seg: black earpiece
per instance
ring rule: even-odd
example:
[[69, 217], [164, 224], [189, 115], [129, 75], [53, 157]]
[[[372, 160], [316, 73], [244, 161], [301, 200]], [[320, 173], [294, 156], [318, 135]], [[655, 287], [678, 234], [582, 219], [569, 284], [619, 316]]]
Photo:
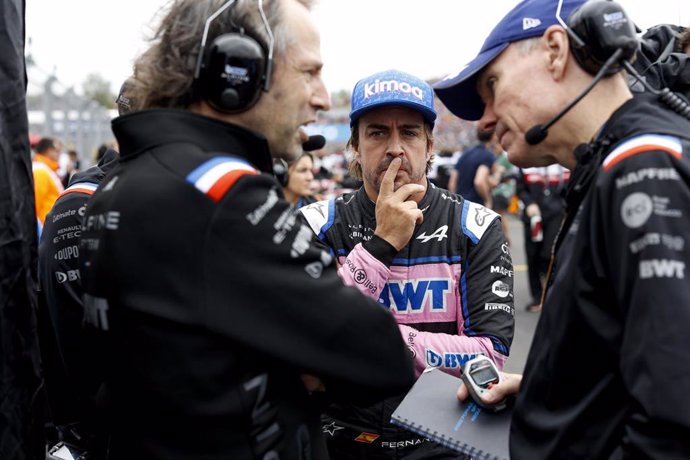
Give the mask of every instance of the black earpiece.
[[288, 165], [286, 161], [282, 159], [278, 158], [273, 158], [273, 169], [274, 175], [279, 183], [282, 187], [286, 187], [288, 183], [289, 179]]
[[638, 48], [638, 42], [634, 25], [620, 5], [610, 0], [590, 0], [579, 7], [569, 16], [566, 23], [560, 16], [563, 0], [559, 0], [556, 16], [560, 23], [567, 31], [570, 41], [570, 50], [578, 64], [587, 72], [595, 77], [587, 87], [563, 109], [546, 123], [533, 126], [525, 134], [525, 141], [531, 145], [539, 145], [548, 135], [548, 129], [559, 120], [590, 92], [601, 79], [628, 67], [634, 58]]
[[[571, 39], [571, 51], [580, 66], [591, 75], [597, 74], [611, 56], [618, 50], [623, 50], [618, 60], [633, 61], [638, 48], [638, 41], [634, 24], [619, 4], [609, 0], [590, 0], [574, 11], [568, 18], [567, 22], [569, 35]], [[621, 70], [621, 65], [617, 63], [606, 70], [605, 75], [611, 75]]]
[[206, 101], [216, 110], [226, 113], [236, 113], [248, 110], [259, 100], [262, 91], [268, 91], [270, 87], [270, 77], [272, 69], [273, 36], [263, 10], [263, 0], [258, 0], [258, 8], [269, 38], [268, 53], [260, 43], [241, 29], [237, 31], [220, 35], [207, 47], [206, 42], [210, 23], [225, 10], [234, 4], [236, 0], [230, 0], [225, 3], [207, 19], [198, 57], [193, 86], [194, 94]]

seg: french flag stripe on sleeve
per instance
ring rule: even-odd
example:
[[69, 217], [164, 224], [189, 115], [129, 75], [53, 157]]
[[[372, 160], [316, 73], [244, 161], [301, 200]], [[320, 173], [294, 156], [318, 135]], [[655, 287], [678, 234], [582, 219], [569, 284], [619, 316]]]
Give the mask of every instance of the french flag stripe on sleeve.
[[72, 193], [84, 193], [90, 195], [94, 193], [98, 186], [98, 184], [85, 182], [76, 183], [68, 187], [60, 196], [63, 196]]
[[637, 154], [652, 151], [664, 151], [678, 158], [682, 158], [682, 147], [678, 138], [670, 136], [657, 135], [653, 134], [648, 134], [635, 137], [626, 141], [614, 149], [606, 158], [603, 164], [603, 169], [607, 171], [624, 159]]
[[241, 176], [248, 174], [255, 175], [260, 173], [248, 163], [233, 158], [225, 157], [217, 157], [205, 162], [190, 173], [187, 177], [187, 181], [194, 185], [198, 190], [207, 195], [214, 201], [220, 201], [227, 192]]

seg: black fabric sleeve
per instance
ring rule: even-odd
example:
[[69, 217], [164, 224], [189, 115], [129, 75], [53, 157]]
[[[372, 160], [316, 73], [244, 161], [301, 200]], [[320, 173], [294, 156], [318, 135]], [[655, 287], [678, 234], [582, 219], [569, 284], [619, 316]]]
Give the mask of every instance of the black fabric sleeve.
[[363, 247], [378, 260], [388, 267], [392, 264], [392, 262], [398, 251], [395, 247], [385, 240], [374, 234], [371, 239], [362, 244]]
[[625, 159], [608, 171], [600, 170], [595, 198], [597, 229], [606, 241], [599, 251], [602, 255], [601, 270], [607, 271], [623, 323], [623, 336], [620, 351], [620, 371], [631, 402], [619, 448], [624, 458], [690, 458], [690, 445], [687, 437], [690, 432], [690, 400], [686, 391], [690, 386], [690, 309], [687, 304], [690, 297], [687, 267], [690, 263], [690, 177], [687, 156], [679, 161], [667, 152], [652, 151], [637, 154]]
[[500, 217], [496, 217], [479, 242], [471, 247], [465, 265], [464, 283], [467, 287], [466, 292], [463, 296], [463, 303], [468, 310], [465, 316], [465, 330], [468, 335], [490, 336], [496, 350], [507, 356], [513, 339], [514, 329], [513, 265], [507, 243], [501, 227]]
[[[312, 230], [301, 218], [297, 210], [278, 197], [282, 196], [272, 179], [262, 176], [248, 176], [239, 180], [221, 204], [207, 239], [205, 278], [208, 327], [213, 330], [294, 368], [295, 372], [316, 375], [324, 381], [328, 390], [337, 401], [372, 401], [403, 391], [410, 386], [414, 378], [411, 360], [392, 315], [354, 289], [344, 285], [337, 275], [332, 256], [316, 243]], [[229, 285], [228, 279], [244, 281]]]

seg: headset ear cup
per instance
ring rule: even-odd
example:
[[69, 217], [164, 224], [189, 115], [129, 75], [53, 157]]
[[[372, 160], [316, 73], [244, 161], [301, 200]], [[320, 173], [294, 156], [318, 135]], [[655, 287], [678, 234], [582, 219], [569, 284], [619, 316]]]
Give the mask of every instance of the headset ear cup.
[[227, 88], [221, 93], [219, 106], [224, 107], [240, 107], [240, 97], [236, 89], [232, 88]]
[[[578, 45], [577, 40], [571, 40], [571, 52], [580, 66], [590, 74], [595, 75], [614, 52], [618, 49], [623, 49], [622, 59], [632, 60], [638, 48], [638, 42], [634, 24], [628, 17], [620, 5], [610, 0], [590, 0], [582, 5], [570, 15], [567, 21], [570, 32], [580, 38], [582, 43]], [[611, 75], [621, 70], [620, 65], [613, 65], [606, 75]]]
[[262, 91], [266, 68], [266, 59], [263, 49], [256, 40], [246, 35], [233, 33], [218, 36], [212, 43], [207, 54], [204, 59], [199, 79], [195, 83], [199, 88], [199, 93], [214, 109], [227, 113], [235, 113], [244, 111], [252, 107], [258, 100]]
[[273, 168], [274, 174], [276, 178], [282, 187], [286, 187], [289, 180], [288, 165], [285, 160], [277, 158], [273, 160]]

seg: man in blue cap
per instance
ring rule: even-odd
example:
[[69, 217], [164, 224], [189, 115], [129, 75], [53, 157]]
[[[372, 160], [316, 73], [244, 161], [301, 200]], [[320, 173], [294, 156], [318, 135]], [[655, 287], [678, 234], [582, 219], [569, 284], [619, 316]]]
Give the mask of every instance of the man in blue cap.
[[[426, 82], [404, 72], [389, 70], [369, 76], [359, 81], [353, 90], [349, 147], [354, 156], [349, 167], [352, 173], [364, 181], [361, 189], [337, 199], [315, 203], [300, 209], [318, 238], [338, 257], [339, 273], [344, 282], [376, 300], [393, 314], [410, 351], [418, 375], [430, 365], [457, 376], [463, 363], [479, 354], [487, 355], [502, 368], [508, 355], [514, 328], [512, 262], [498, 215], [485, 207], [433, 186], [426, 177], [432, 160], [433, 130], [436, 115], [433, 90]], [[421, 437], [395, 427], [388, 422], [405, 393], [372, 406], [334, 405], [329, 408], [323, 427], [331, 459], [426, 458], [457, 458], [457, 454]]]
[[[592, 458], [690, 458], [690, 399], [687, 393], [690, 383], [690, 312], [687, 307], [690, 289], [685, 268], [690, 262], [690, 158], [690, 109], [670, 93], [651, 92], [633, 97], [621, 68], [634, 72], [629, 63], [637, 49], [635, 27], [618, 4], [605, 1], [525, 0], [508, 13], [488, 37], [478, 56], [459, 72], [437, 83], [435, 89], [442, 102], [459, 117], [478, 121], [481, 128], [495, 131], [511, 162], [522, 167], [547, 165], [556, 162], [574, 171], [566, 195], [567, 207], [561, 230], [555, 244], [541, 318], [534, 337], [521, 384], [519, 376], [510, 375], [505, 385], [494, 388], [496, 398], [520, 386], [511, 429], [511, 459]], [[459, 397], [466, 397], [466, 389], [460, 388]]]

